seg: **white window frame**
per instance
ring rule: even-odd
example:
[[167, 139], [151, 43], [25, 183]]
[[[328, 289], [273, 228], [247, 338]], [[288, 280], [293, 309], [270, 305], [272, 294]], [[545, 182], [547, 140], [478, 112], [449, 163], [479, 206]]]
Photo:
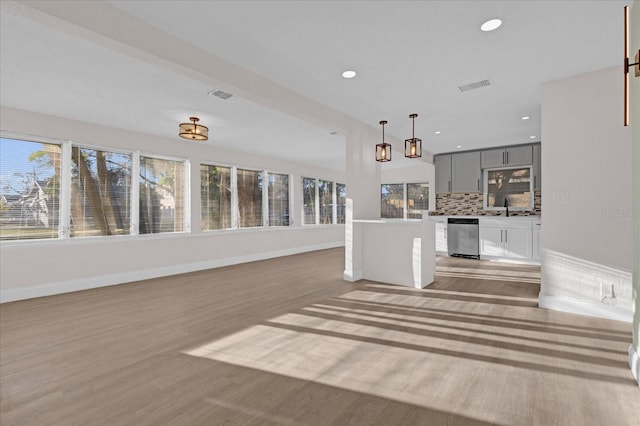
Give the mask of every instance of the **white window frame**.
[[[382, 220], [393, 221], [397, 221], [404, 220], [402, 221], [411, 220], [419, 220], [421, 219], [408, 218], [408, 184], [426, 184], [429, 189], [429, 194], [431, 191], [431, 186], [428, 181], [418, 182], [420, 181], [413, 181], [409, 182], [389, 182], [380, 184], [380, 198], [382, 194], [382, 185], [403, 185], [403, 218], [381, 218]], [[380, 205], [380, 207], [380, 213], [382, 210]], [[431, 210], [431, 207], [429, 202], [429, 206]], [[382, 202], [381, 198], [379, 202]]]
[[403, 209], [403, 218], [382, 218], [382, 206], [380, 203], [379, 210], [381, 219], [387, 221], [398, 221], [407, 220], [407, 186], [405, 182], [388, 182], [384, 183], [380, 184], [379, 198], [381, 204], [383, 199], [381, 199], [382, 193], [382, 185], [403, 185], [403, 199], [402, 203]]
[[[234, 229], [244, 230], [245, 229], [262, 229], [268, 227], [268, 217], [267, 218], [267, 223], [265, 223], [265, 193], [268, 189], [265, 191], [265, 182], [268, 186], [268, 181], [265, 180], [266, 174], [266, 170], [258, 168], [252, 167], [234, 166], [233, 177], [234, 175], [235, 180], [232, 179], [232, 213], [235, 218], [235, 225]], [[239, 216], [239, 203], [237, 183], [237, 169], [262, 173], [261, 174], [262, 178], [262, 216], [263, 216], [262, 225], [249, 227], [239, 227], [238, 214]], [[268, 216], [268, 203], [266, 206], [267, 216]], [[235, 192], [235, 203], [233, 195]], [[234, 224], [233, 219], [231, 224]], [[235, 213], [233, 210], [235, 206]]]
[[[408, 212], [409, 208], [408, 203], [408, 184], [426, 184], [429, 191], [429, 197], [431, 196], [431, 186], [428, 181], [419, 182], [413, 181], [409, 182], [404, 182], [404, 210], [405, 208], [404, 216], [405, 220], [419, 220], [421, 219], [408, 218]], [[431, 211], [431, 204], [429, 199], [427, 201], [429, 208], [427, 211]]]
[[[337, 199], [338, 199], [337, 195], [337, 188], [339, 184], [344, 186], [345, 190], [345, 210], [346, 208], [346, 184], [344, 184], [340, 182], [335, 181], [334, 184], [334, 223], [338, 225], [344, 225], [339, 223], [338, 224], [338, 219], [337, 206], [338, 208]], [[346, 210], [345, 212], [345, 224], [346, 222]]]
[[529, 193], [529, 206], [525, 207], [513, 207], [509, 206], [509, 211], [530, 211], [534, 210], [534, 195], [535, 186], [534, 184], [533, 165], [523, 165], [521, 166], [501, 167], [489, 168], [483, 170], [483, 209], [489, 211], [506, 211], [505, 207], [487, 207], [488, 195], [488, 173], [492, 171], [522, 169], [528, 168], [530, 172]]
[[[237, 184], [236, 170], [235, 166], [231, 164], [219, 162], [199, 161], [198, 172], [200, 165], [215, 167], [219, 167], [228, 168], [230, 171], [230, 181], [229, 185], [231, 190], [230, 211], [231, 216], [230, 227], [218, 229], [201, 229], [201, 232], [205, 233], [225, 231], [237, 229], [237, 199], [236, 182]], [[201, 213], [202, 205], [202, 200], [200, 200], [200, 205], [199, 209]], [[200, 188], [202, 183], [200, 181]]]
[[[337, 208], [336, 199], [337, 195], [336, 190], [336, 181], [328, 179], [310, 177], [306, 176], [302, 176], [300, 181], [303, 193], [301, 207], [302, 205], [301, 214], [301, 221], [303, 226], [320, 226], [333, 225], [337, 224]], [[332, 215], [330, 224], [320, 224], [320, 215], [319, 192], [319, 181], [322, 181], [331, 183], [332, 195]], [[308, 224], [304, 223], [305, 216], [304, 209], [304, 179], [315, 180], [315, 224]]]
[[[288, 173], [269, 170], [270, 171], [265, 170], [266, 192], [263, 187], [263, 194], [266, 194], [265, 199], [263, 199], [263, 203], [265, 207], [263, 215], [266, 221], [265, 223], [265, 227], [276, 228], [288, 228], [293, 225], [292, 220], [292, 203], [293, 195], [292, 186], [293, 178], [292, 174]], [[268, 196], [269, 176], [273, 174], [274, 175], [286, 175], [288, 178], [287, 182], [288, 186], [288, 200], [289, 218], [288, 225], [273, 225], [273, 226], [269, 224], [269, 211]]]
[[[65, 229], [61, 231], [66, 235], [66, 238], [73, 240], [84, 240], [108, 238], [126, 238], [132, 235], [137, 235], [139, 220], [139, 189], [140, 155], [139, 151], [134, 151], [108, 147], [100, 145], [86, 144], [72, 141], [68, 141], [68, 148], [63, 148], [61, 163], [66, 161], [68, 165], [61, 174], [61, 186], [65, 181], [65, 208], [63, 209], [65, 216]], [[71, 213], [71, 190], [72, 180], [71, 171], [73, 162], [72, 159], [72, 148], [95, 150], [114, 153], [131, 155], [131, 185], [129, 197], [130, 199], [130, 206], [129, 211], [130, 217], [129, 234], [125, 235], [105, 235], [75, 238], [70, 235]], [[61, 197], [61, 205], [63, 201]]]
[[[191, 233], [191, 208], [190, 185], [190, 174], [191, 176], [190, 160], [184, 157], [170, 156], [137, 151], [137, 167], [132, 167], [132, 173], [134, 168], [136, 169], [136, 202], [132, 202], [132, 212], [134, 205], [139, 205], [139, 191], [140, 157], [170, 161], [184, 162], [184, 196], [183, 227], [183, 231], [166, 232], [143, 234], [139, 234], [139, 208], [136, 209], [137, 213], [135, 217], [135, 223], [136, 235], [146, 238], [154, 236]], [[132, 184], [133, 186], [133, 177]]]

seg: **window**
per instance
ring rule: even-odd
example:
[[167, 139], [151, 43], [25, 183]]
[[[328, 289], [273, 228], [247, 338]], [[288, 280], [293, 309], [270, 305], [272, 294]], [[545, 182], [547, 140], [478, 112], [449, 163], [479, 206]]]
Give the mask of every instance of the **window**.
[[508, 168], [489, 170], [484, 170], [485, 186], [484, 209], [495, 210], [503, 209], [508, 206], [509, 209], [533, 209], [533, 181], [531, 178], [531, 167], [518, 167], [516, 168]]
[[277, 174], [269, 173], [268, 178], [268, 208], [269, 226], [289, 226], [289, 220], [289, 176], [284, 174]]
[[0, 138], [0, 240], [49, 239], [58, 237], [60, 201], [61, 145], [35, 142], [12, 139]]
[[238, 169], [237, 174], [238, 219], [238, 227], [254, 227], [263, 226], [262, 182], [262, 177], [263, 173], [259, 171]]
[[140, 156], [139, 213], [139, 234], [174, 232], [180, 232], [184, 231], [185, 208], [184, 204], [185, 196], [185, 163], [181, 161], [169, 160]]
[[316, 224], [316, 179], [310, 178], [303, 178], [303, 224]]
[[341, 224], [345, 224], [346, 212], [346, 185], [344, 184], [336, 183], [336, 200], [337, 208], [336, 219], [336, 223]]
[[395, 218], [404, 219], [404, 184], [381, 184], [381, 218]]
[[132, 158], [131, 154], [122, 154], [87, 148], [72, 147], [71, 194], [70, 216], [71, 220], [70, 237], [106, 236], [111, 235], [122, 235], [130, 233], [131, 189], [131, 180]]
[[232, 218], [231, 177], [231, 167], [225, 167], [200, 164], [201, 186], [201, 229], [206, 230], [227, 229], [232, 227], [231, 218]]
[[303, 224], [322, 224], [345, 223], [345, 214], [344, 205], [346, 201], [345, 185], [341, 184], [336, 184], [336, 189], [334, 192], [334, 182], [325, 180], [303, 177]]
[[318, 183], [319, 205], [319, 224], [333, 224], [333, 182], [321, 180], [320, 179]]
[[429, 210], [429, 189], [427, 183], [407, 183], [407, 202], [406, 204], [407, 218], [412, 219], [422, 219], [422, 210]]
[[385, 184], [381, 185], [381, 218], [406, 219], [422, 219], [422, 210], [429, 210], [429, 187], [428, 183], [409, 183], [405, 184]]

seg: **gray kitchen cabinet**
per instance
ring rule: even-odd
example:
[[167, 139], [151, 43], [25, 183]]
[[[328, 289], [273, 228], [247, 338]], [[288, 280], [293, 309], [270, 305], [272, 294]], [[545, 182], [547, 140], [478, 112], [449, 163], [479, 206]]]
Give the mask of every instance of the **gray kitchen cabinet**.
[[531, 145], [524, 145], [526, 146], [521, 146], [506, 148], [506, 166], [512, 166], [531, 165], [533, 161], [533, 153]]
[[499, 167], [504, 166], [505, 155], [505, 151], [504, 147], [499, 149], [494, 149], [486, 150], [481, 152], [481, 165], [482, 169], [487, 168]]
[[438, 155], [434, 157], [435, 173], [436, 193], [451, 192], [452, 161], [450, 153], [443, 155]]
[[541, 145], [536, 143], [533, 147], [533, 165], [534, 185], [534, 189], [537, 190], [541, 189]]
[[503, 148], [486, 150], [481, 153], [481, 165], [482, 169], [507, 166], [512, 166], [531, 165], [533, 161], [533, 152], [531, 144], [513, 147]]
[[458, 193], [481, 192], [481, 156], [479, 151], [465, 152], [452, 154], [452, 170], [451, 174], [452, 188], [451, 192]]

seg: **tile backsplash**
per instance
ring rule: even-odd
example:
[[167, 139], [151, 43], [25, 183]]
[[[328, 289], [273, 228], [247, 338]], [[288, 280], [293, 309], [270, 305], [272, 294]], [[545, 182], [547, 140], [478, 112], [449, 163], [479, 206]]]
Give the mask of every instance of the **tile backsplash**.
[[[483, 210], [483, 193], [478, 192], [476, 193], [442, 193], [436, 194], [436, 210], [431, 212], [430, 215], [470, 215], [505, 216], [505, 211]], [[534, 192], [534, 209], [531, 211], [509, 211], [510, 216], [537, 216], [541, 215], [541, 191], [538, 190]]]

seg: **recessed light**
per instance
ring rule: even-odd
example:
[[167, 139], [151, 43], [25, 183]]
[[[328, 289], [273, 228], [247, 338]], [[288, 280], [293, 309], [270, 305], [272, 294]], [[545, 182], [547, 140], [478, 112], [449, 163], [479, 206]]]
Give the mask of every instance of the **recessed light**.
[[538, 136], [533, 135], [528, 137], [530, 138], [528, 139], [534, 139]]
[[460, 149], [460, 148], [464, 147], [461, 145], [457, 145], [456, 148]]
[[524, 116], [520, 118], [523, 120], [529, 120], [530, 118], [530, 116]]
[[441, 134], [441, 131], [435, 131], [434, 134]]
[[352, 70], [347, 70], [343, 72], [342, 75], [345, 79], [350, 79], [355, 77], [356, 76], [356, 72]]
[[500, 19], [492, 19], [487, 21], [481, 25], [481, 30], [485, 32], [493, 31], [501, 26], [502, 22]]

